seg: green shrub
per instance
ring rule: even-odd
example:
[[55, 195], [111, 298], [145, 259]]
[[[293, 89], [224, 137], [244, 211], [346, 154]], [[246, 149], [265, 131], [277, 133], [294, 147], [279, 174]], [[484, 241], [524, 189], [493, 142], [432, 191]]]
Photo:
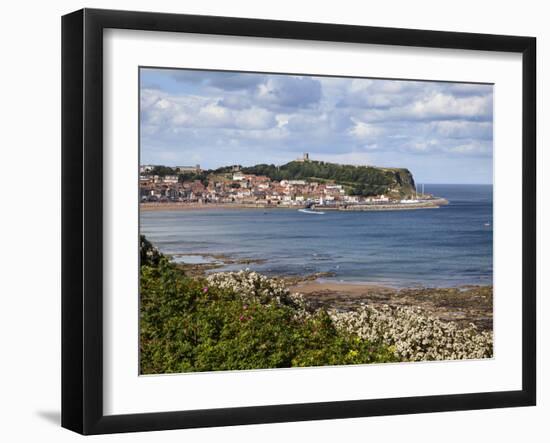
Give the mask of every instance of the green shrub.
[[[232, 273], [223, 278], [188, 278], [161, 255], [157, 261], [142, 263], [140, 279], [140, 368], [142, 374], [291, 367], [354, 364], [395, 361], [394, 353], [386, 346], [361, 339], [357, 336], [337, 329], [328, 314], [322, 310], [312, 313], [306, 312], [297, 300], [284, 293], [279, 282], [251, 273]], [[234, 286], [237, 280], [241, 286]], [[222, 282], [231, 281], [231, 285]]]
[[158, 250], [148, 241], [144, 235], [140, 235], [140, 265], [146, 265], [157, 266], [162, 256]]

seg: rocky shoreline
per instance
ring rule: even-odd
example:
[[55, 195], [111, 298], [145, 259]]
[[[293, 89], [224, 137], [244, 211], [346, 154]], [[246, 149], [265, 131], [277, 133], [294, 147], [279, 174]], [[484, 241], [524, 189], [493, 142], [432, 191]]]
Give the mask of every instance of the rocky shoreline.
[[[363, 284], [332, 282], [323, 279], [333, 277], [332, 273], [315, 273], [303, 276], [278, 276], [291, 292], [302, 294], [311, 309], [326, 308], [344, 312], [353, 311], [363, 304], [373, 306], [412, 307], [417, 308], [442, 321], [453, 322], [464, 328], [473, 322], [479, 330], [490, 331], [493, 327], [493, 287], [489, 285], [480, 286], [474, 285], [446, 288], [396, 288], [375, 284]], [[259, 259], [235, 259], [222, 254], [197, 253], [181, 254], [187, 256], [205, 257], [213, 260], [205, 263], [179, 263], [175, 265], [190, 277], [203, 276], [230, 264], [239, 264], [244, 266], [266, 262]]]
[[[193, 256], [210, 259], [212, 260], [204, 263], [179, 263], [175, 262], [176, 267], [181, 270], [187, 275], [192, 277], [199, 276], [205, 276], [208, 271], [218, 269], [227, 265], [236, 264], [246, 265], [251, 264], [260, 264], [265, 262], [265, 259], [235, 259], [223, 254], [205, 253], [186, 253], [180, 255], [185, 256]], [[171, 256], [172, 259], [177, 258], [180, 254]]]
[[480, 330], [489, 331], [493, 329], [493, 287], [489, 285], [483, 286], [466, 286], [450, 288], [413, 288], [397, 289], [385, 286], [373, 285], [310, 282], [295, 284], [289, 288], [293, 292], [301, 293], [313, 308], [320, 308], [333, 309], [341, 311], [352, 311], [362, 304], [373, 306], [386, 305], [396, 307], [410, 307], [417, 308], [442, 321], [457, 323], [460, 327], [465, 327], [472, 323]]

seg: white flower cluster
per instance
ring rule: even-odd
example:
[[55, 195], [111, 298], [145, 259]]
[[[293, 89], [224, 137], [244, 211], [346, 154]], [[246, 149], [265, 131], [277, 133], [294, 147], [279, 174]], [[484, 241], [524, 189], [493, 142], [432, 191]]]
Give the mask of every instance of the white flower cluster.
[[219, 289], [231, 291], [240, 297], [244, 300], [253, 300], [262, 303], [270, 303], [274, 302], [278, 304], [290, 306], [300, 311], [305, 311], [306, 305], [302, 295], [298, 294], [292, 294], [286, 287], [283, 281], [267, 277], [261, 274], [247, 270], [243, 270], [236, 272], [225, 272], [212, 274], [207, 277], [208, 285]]
[[[391, 347], [400, 360], [408, 361], [470, 359], [491, 358], [493, 353], [493, 340], [491, 332], [479, 331], [473, 323], [465, 329], [452, 322], [445, 322], [427, 315], [419, 309], [386, 305], [372, 306], [362, 304], [356, 311], [346, 311], [328, 310], [329, 315], [337, 327], [371, 342], [381, 342]], [[292, 294], [281, 280], [270, 278], [258, 273], [247, 270], [236, 272], [215, 273], [207, 277], [208, 285], [223, 290], [229, 290], [244, 301], [256, 301], [264, 304], [275, 303], [292, 307], [295, 311], [297, 318], [306, 318], [312, 314], [302, 294]]]
[[384, 305], [375, 307], [362, 304], [358, 310], [346, 312], [331, 310], [329, 314], [337, 326], [364, 339], [375, 342], [381, 341], [386, 344], [393, 347], [396, 355], [399, 359], [407, 361], [470, 359], [491, 358], [493, 353], [493, 340], [491, 332], [479, 331], [474, 324], [462, 329], [453, 322], [444, 322], [436, 318], [424, 314], [421, 310], [407, 307], [395, 307]]

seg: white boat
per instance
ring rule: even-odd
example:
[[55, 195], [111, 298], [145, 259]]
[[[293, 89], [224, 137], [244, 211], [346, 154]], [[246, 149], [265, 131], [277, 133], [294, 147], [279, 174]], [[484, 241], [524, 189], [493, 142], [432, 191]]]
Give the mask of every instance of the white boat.
[[310, 214], [314, 214], [321, 215], [326, 214], [322, 211], [318, 211], [307, 209], [298, 209], [299, 212]]

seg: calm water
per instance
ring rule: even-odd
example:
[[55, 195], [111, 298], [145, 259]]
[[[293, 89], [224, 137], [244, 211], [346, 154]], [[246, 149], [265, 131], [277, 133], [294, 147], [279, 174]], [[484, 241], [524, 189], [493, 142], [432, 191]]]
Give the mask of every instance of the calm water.
[[425, 191], [449, 199], [450, 205], [437, 209], [379, 212], [327, 212], [323, 215], [309, 215], [293, 210], [228, 210], [141, 212], [141, 231], [163, 252], [171, 254], [220, 253], [243, 259], [266, 259], [265, 263], [228, 266], [219, 270], [237, 270], [244, 266], [268, 274], [306, 274], [318, 272], [331, 272], [336, 275], [330, 279], [354, 282], [376, 282], [399, 286], [453, 286], [465, 284], [492, 284], [492, 185], [425, 185]]

